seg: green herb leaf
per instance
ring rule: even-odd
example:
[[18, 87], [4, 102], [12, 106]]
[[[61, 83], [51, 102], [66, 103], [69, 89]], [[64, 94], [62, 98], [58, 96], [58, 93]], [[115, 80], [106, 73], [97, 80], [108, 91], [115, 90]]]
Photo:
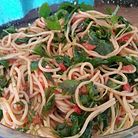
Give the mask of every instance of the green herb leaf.
[[49, 112], [53, 107], [55, 103], [55, 95], [53, 93], [49, 98], [45, 105], [44, 104], [43, 111], [44, 113]]
[[61, 9], [57, 10], [57, 12], [55, 14], [55, 15], [58, 19], [65, 18], [65, 16], [69, 13], [67, 11], [63, 9]]
[[59, 84], [59, 86], [62, 90], [64, 92], [71, 94], [73, 94], [75, 91], [80, 82], [81, 81], [73, 80], [67, 80], [63, 81], [63, 82]]
[[45, 77], [45, 78], [53, 83], [54, 83], [54, 79], [52, 77], [52, 73], [45, 72], [43, 73]]
[[46, 20], [47, 28], [51, 30], [61, 30], [61, 26], [59, 21], [57, 17], [58, 16], [52, 15], [54, 16], [47, 17]]
[[87, 85], [87, 89], [89, 93], [90, 98], [93, 100], [94, 100], [95, 96], [99, 95], [98, 94], [98, 92], [96, 88], [93, 84], [92, 82]]
[[119, 18], [120, 17], [115, 15], [111, 17], [111, 21], [114, 26], [117, 22], [118, 23]]
[[48, 18], [51, 12], [51, 10], [48, 4], [49, 3], [44, 3], [39, 9], [39, 15], [40, 17], [44, 17], [46, 20], [47, 16]]
[[92, 132], [94, 124], [93, 121], [90, 121], [85, 131], [81, 137], [79, 138], [91, 138], [92, 136]]
[[9, 67], [9, 62], [6, 60], [1, 60], [0, 63], [1, 66], [2, 64], [4, 68], [8, 69]]
[[56, 130], [59, 134], [61, 137], [65, 137], [70, 136], [71, 131], [71, 127], [69, 126], [65, 123], [61, 124], [59, 124], [56, 126]]
[[16, 33], [17, 32], [14, 26], [11, 26], [7, 28], [2, 30], [2, 32], [0, 34], [0, 39], [2, 39], [2, 38], [10, 33], [13, 34], [11, 33]]
[[55, 58], [58, 64], [59, 63], [65, 63], [63, 64], [67, 67], [71, 66], [71, 61], [70, 57], [65, 55], [66, 56], [58, 56]]
[[105, 13], [111, 15], [112, 15], [113, 11], [114, 10], [110, 7], [108, 7], [105, 9]]
[[34, 71], [38, 69], [38, 61], [32, 61], [30, 67], [31, 65], [31, 71]]
[[118, 4], [115, 10], [112, 14], [112, 16], [118, 15], [117, 14], [120, 8]]
[[24, 133], [28, 131], [30, 129], [28, 128], [30, 127], [26, 126], [22, 128], [17, 128], [16, 130], [21, 132], [25, 132]]
[[90, 5], [84, 3], [80, 3], [82, 4], [79, 4], [79, 8], [81, 11], [85, 11], [94, 10], [94, 7]]
[[17, 38], [15, 41], [16, 44], [20, 44], [24, 43], [27, 44], [30, 38], [31, 37], [25, 37], [23, 38]]
[[138, 103], [134, 102], [131, 104], [135, 107], [134, 108], [138, 109]]
[[0, 121], [3, 117], [3, 112], [0, 108]]
[[120, 85], [110, 80], [108, 80], [107, 85], [108, 86], [111, 88], [116, 89], [120, 88]]
[[21, 101], [14, 103], [21, 106], [24, 106], [24, 103]]
[[36, 45], [37, 46], [33, 49], [33, 53], [37, 55], [40, 55], [42, 57], [47, 57], [48, 56], [44, 48], [46, 46], [43, 44], [40, 44]]
[[49, 99], [50, 96], [53, 95], [54, 91], [55, 91], [56, 87], [51, 87], [53, 86], [49, 87], [45, 90], [45, 95], [46, 99]]
[[4, 90], [5, 86], [6, 88], [9, 82], [6, 78], [5, 76], [1, 75], [0, 76], [0, 96], [2, 96], [3, 88]]

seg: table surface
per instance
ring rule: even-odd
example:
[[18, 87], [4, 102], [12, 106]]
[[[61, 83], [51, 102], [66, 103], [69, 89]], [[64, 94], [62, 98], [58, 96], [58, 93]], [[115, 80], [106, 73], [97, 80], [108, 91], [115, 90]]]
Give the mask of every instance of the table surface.
[[[118, 13], [119, 15], [123, 16], [127, 19], [133, 24], [138, 27], [138, 6], [137, 8], [135, 7], [136, 8], [132, 7], [132, 8], [121, 7]], [[116, 6], [114, 5], [108, 5], [103, 3], [102, 0], [95, 0], [95, 9], [101, 12], [104, 12], [107, 7], [111, 7], [111, 8], [115, 9]]]

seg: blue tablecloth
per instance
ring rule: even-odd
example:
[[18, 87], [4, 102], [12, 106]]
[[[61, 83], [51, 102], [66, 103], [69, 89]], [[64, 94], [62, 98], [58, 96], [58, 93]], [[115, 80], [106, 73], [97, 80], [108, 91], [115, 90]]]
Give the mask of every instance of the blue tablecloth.
[[[47, 2], [51, 5], [52, 4], [57, 4], [61, 2], [68, 1], [74, 1], [72, 0], [0, 0], [0, 25], [16, 19], [20, 19], [20, 18], [24, 17], [25, 14], [32, 9], [39, 7], [42, 3]], [[79, 0], [79, 2], [85, 2], [85, 3], [93, 5], [94, 4], [94, 0]]]

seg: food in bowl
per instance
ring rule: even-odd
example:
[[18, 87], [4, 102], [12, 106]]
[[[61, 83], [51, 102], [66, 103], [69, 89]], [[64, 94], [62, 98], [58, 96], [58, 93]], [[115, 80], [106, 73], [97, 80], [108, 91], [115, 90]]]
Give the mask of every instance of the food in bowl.
[[13, 27], [6, 29], [1, 32], [0, 49], [0, 114], [1, 124], [19, 131], [41, 136], [55, 138], [61, 137], [72, 138], [82, 137], [80, 138], [89, 138], [93, 135], [106, 135], [129, 128], [136, 124], [137, 124], [138, 108], [138, 28], [132, 25], [124, 18], [116, 15], [118, 8], [111, 14], [104, 14], [94, 10], [89, 5], [81, 4], [64, 3], [59, 6], [58, 11], [53, 14], [48, 4], [44, 3], [40, 8], [39, 13], [41, 17], [39, 18], [32, 24], [27, 27], [16, 29]]

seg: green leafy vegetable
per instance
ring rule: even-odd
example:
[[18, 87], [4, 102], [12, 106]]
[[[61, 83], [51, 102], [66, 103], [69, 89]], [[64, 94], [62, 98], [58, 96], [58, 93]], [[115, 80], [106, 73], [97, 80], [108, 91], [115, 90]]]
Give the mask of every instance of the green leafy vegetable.
[[61, 137], [65, 137], [70, 136], [71, 131], [71, 127], [69, 126], [65, 123], [61, 124], [59, 124], [56, 126], [56, 130], [59, 134]]
[[57, 56], [56, 59], [57, 63], [65, 63], [63, 64], [67, 67], [71, 66], [72, 62], [71, 64], [71, 60], [70, 57], [65, 55], [66, 56]]
[[52, 15], [54, 16], [47, 17], [46, 20], [47, 28], [51, 30], [61, 30], [61, 26], [59, 21], [57, 17], [58, 16]]
[[2, 38], [10, 33], [13, 34], [11, 33], [16, 33], [17, 32], [14, 26], [11, 26], [7, 28], [2, 30], [2, 32], [0, 34], [0, 39], [2, 39]]
[[103, 40], [100, 38], [98, 38], [94, 32], [92, 32], [89, 34], [91, 37], [92, 38], [89, 37], [88, 41], [87, 39], [88, 43], [89, 43], [96, 46], [97, 47], [93, 50], [95, 51], [101, 55], [106, 55], [110, 53], [114, 50], [113, 47], [112, 43], [108, 40]]
[[44, 48], [46, 46], [43, 44], [39, 44], [33, 49], [33, 53], [37, 55], [40, 55], [42, 57], [47, 57], [48, 56]]
[[81, 137], [79, 138], [91, 138], [92, 136], [92, 132], [94, 131], [92, 131], [94, 123], [92, 122], [94, 121], [90, 121], [85, 131]]
[[49, 98], [45, 105], [44, 104], [43, 111], [44, 113], [49, 112], [53, 107], [55, 103], [55, 95], [53, 93]]
[[16, 130], [21, 132], [25, 132], [24, 133], [28, 131], [29, 130], [29, 126], [26, 126], [22, 128], [17, 128]]
[[0, 96], [2, 96], [3, 88], [4, 90], [5, 86], [6, 88], [9, 82], [6, 78], [5, 76], [1, 75], [0, 76]]
[[108, 86], [111, 88], [116, 89], [120, 88], [120, 85], [110, 80], [108, 80], [107, 85]]
[[98, 94], [98, 92], [96, 88], [93, 84], [92, 82], [87, 85], [87, 89], [89, 93], [90, 98], [93, 100], [94, 100], [95, 96], [99, 95]]
[[49, 7], [48, 3], [44, 3], [39, 9], [39, 13], [40, 17], [44, 17], [46, 20], [47, 16], [48, 18], [51, 12], [52, 12], [50, 7]]
[[25, 37], [23, 38], [17, 38], [15, 41], [16, 44], [20, 44], [24, 43], [27, 44], [30, 38], [31, 37]]
[[9, 62], [6, 60], [1, 60], [0, 63], [1, 66], [2, 64], [4, 68], [8, 69], [9, 65]]
[[24, 103], [21, 101], [14, 103], [21, 106], [24, 106]]
[[111, 7], [108, 7], [105, 9], [105, 13], [111, 15], [112, 15], [113, 11]]
[[38, 61], [32, 61], [31, 64], [31, 71], [34, 71], [38, 69]]
[[109, 109], [105, 111], [96, 117], [96, 123], [95, 121], [96, 125], [100, 126], [102, 124], [103, 125], [103, 129], [106, 129], [104, 128], [108, 127], [109, 120], [110, 114], [110, 109]]
[[3, 112], [0, 108], [0, 121], [3, 117]]
[[67, 80], [63, 81], [63, 82], [59, 84], [59, 86], [62, 90], [64, 92], [71, 94], [73, 94], [75, 91], [80, 82], [81, 81], [73, 80]]
[[82, 11], [86, 11], [93, 10], [95, 8], [93, 6], [82, 2], [81, 4], [78, 4], [80, 10]]
[[132, 104], [136, 110], [137, 108], [138, 110], [138, 103], [134, 102]]
[[35, 111], [33, 110], [29, 110], [28, 114], [27, 118], [28, 116], [28, 122], [31, 123], [33, 122], [33, 118], [35, 115]]
[[54, 83], [54, 79], [52, 77], [52, 73], [45, 72], [43, 73], [45, 77], [45, 78], [53, 83]]

